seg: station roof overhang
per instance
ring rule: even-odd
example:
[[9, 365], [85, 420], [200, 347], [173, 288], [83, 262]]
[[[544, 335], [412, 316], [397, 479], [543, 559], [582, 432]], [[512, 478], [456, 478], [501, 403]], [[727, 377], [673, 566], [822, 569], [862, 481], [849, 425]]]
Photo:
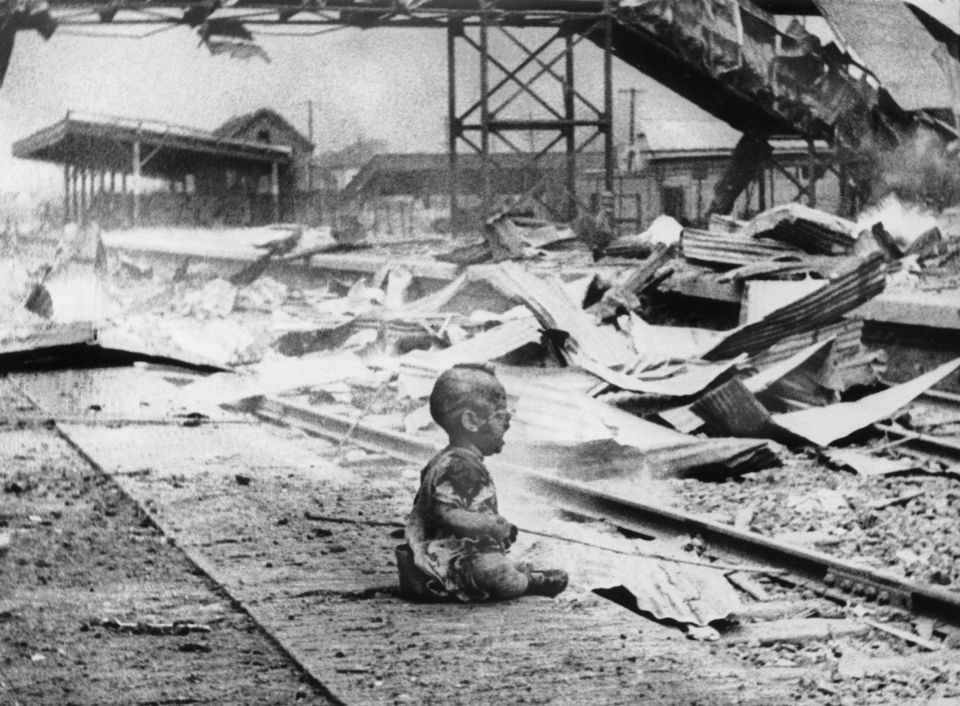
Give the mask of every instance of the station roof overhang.
[[82, 113], [69, 112], [64, 119], [14, 143], [11, 150], [14, 157], [90, 169], [95, 171], [132, 172], [133, 144], [140, 142], [141, 173], [148, 177], [175, 179], [213, 168], [256, 169], [269, 170], [271, 164], [286, 165], [292, 161], [292, 149], [287, 146], [220, 137], [210, 132], [160, 122]]

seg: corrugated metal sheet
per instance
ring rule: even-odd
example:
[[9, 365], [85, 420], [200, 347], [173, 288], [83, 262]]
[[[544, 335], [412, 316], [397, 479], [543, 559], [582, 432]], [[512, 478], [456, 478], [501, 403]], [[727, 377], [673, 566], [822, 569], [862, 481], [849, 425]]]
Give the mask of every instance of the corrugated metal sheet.
[[570, 339], [564, 345], [564, 350], [575, 363], [582, 356], [608, 367], [621, 366], [628, 362], [634, 354], [628, 338], [609, 326], [598, 326], [566, 293], [558, 277], [554, 275], [537, 276], [528, 272], [516, 263], [507, 262], [494, 265], [471, 267], [470, 276], [488, 283], [499, 292], [527, 306], [546, 329], [556, 329], [569, 333]]
[[681, 359], [697, 359], [724, 339], [724, 332], [707, 329], [689, 327], [654, 325], [648, 324], [637, 316], [632, 314], [631, 319], [632, 328], [631, 333], [635, 349], [643, 362], [654, 364], [660, 360]]
[[704, 364], [690, 363], [682, 367], [676, 374], [658, 379], [648, 377], [644, 379], [638, 376], [619, 372], [581, 360], [581, 367], [613, 386], [622, 390], [639, 393], [669, 397], [686, 397], [698, 394], [736, 366], [737, 361], [730, 361], [720, 364]]
[[[834, 338], [814, 343], [790, 356], [768, 365], [755, 375], [743, 381], [744, 386], [752, 393], [762, 392], [779, 381], [795, 372], [800, 367], [831, 354]], [[704, 426], [705, 420], [693, 410], [691, 405], [684, 406], [659, 412], [659, 416], [674, 428], [684, 433], [692, 433]], [[819, 365], [824, 365], [826, 361], [820, 360]]]
[[691, 411], [703, 419], [712, 427], [725, 434], [738, 437], [761, 437], [769, 435], [770, 423], [770, 414], [738, 377], [734, 378], [726, 383], [713, 389], [698, 400], [691, 407]]
[[903, 110], [911, 111], [927, 108], [944, 108], [949, 106], [950, 94], [947, 79], [933, 58], [933, 52], [939, 45], [904, 3], [899, 0], [813, 0], [836, 34], [855, 51]]
[[236, 320], [230, 319], [203, 320], [191, 317], [143, 315], [130, 316], [110, 328], [98, 331], [98, 339], [103, 348], [116, 349], [139, 354], [181, 361], [192, 365], [225, 368], [258, 360], [262, 355], [262, 344], [255, 337], [253, 333]]
[[817, 382], [826, 389], [842, 391], [859, 384], [869, 385], [876, 382], [884, 367], [881, 354], [865, 352], [861, 342], [863, 323], [862, 319], [847, 319], [838, 323], [784, 338], [769, 349], [751, 359], [753, 366], [760, 368], [785, 360], [819, 341], [833, 340], [829, 363], [820, 372]]
[[825, 280], [804, 279], [802, 280], [753, 280], [745, 283], [741, 306], [741, 323], [746, 324], [758, 321], [773, 312], [819, 289], [827, 284]]
[[219, 404], [305, 387], [317, 387], [339, 381], [368, 376], [371, 371], [356, 354], [348, 352], [310, 354], [297, 358], [272, 359], [259, 363], [248, 373], [217, 373], [186, 386], [183, 390], [186, 399]]
[[790, 203], [773, 207], [753, 218], [742, 233], [749, 237], [774, 239], [797, 247], [811, 254], [840, 255], [850, 252], [855, 242], [856, 223], [798, 203]]
[[740, 266], [769, 260], [778, 257], [791, 255], [801, 257], [807, 253], [797, 247], [767, 239], [757, 239], [743, 234], [711, 232], [689, 228], [685, 228], [681, 237], [681, 252], [686, 259], [709, 263]]
[[[744, 609], [737, 593], [720, 570], [659, 560], [641, 555], [629, 556], [620, 546], [616, 552], [573, 544], [558, 547], [539, 542], [517, 556], [518, 560], [542, 566], [554, 566], [568, 571], [571, 586], [579, 589], [598, 590], [604, 595], [629, 608], [661, 620], [671, 620], [681, 624], [701, 626], [739, 614]], [[586, 541], [599, 542], [596, 537], [588, 535]], [[630, 595], [625, 597], [617, 588], [626, 589]], [[564, 527], [565, 534], [572, 530]], [[628, 544], [625, 549], [634, 548]]]
[[428, 396], [435, 380], [439, 374], [456, 363], [493, 361], [528, 344], [539, 342], [541, 336], [539, 326], [534, 318], [530, 317], [508, 321], [472, 337], [461, 343], [439, 351], [414, 351], [402, 357], [399, 371], [401, 391], [407, 396], [419, 398]]
[[862, 258], [855, 255], [808, 255], [794, 258], [785, 257], [747, 265], [725, 272], [718, 278], [718, 282], [741, 282], [753, 279], [785, 279], [789, 277], [818, 275], [823, 279], [831, 279], [855, 266]]
[[780, 340], [769, 348], [751, 359], [751, 363], [756, 367], [761, 369], [789, 358], [815, 343], [833, 340], [833, 356], [841, 365], [845, 359], [856, 356], [861, 351], [861, 340], [864, 323], [862, 319], [847, 319], [840, 322], [822, 327], [806, 332], [789, 335]]
[[547, 273], [540, 275], [532, 274], [516, 263], [505, 262], [495, 265], [480, 265], [469, 268], [463, 275], [439, 292], [415, 303], [405, 310], [406, 315], [417, 315], [429, 312], [457, 312], [467, 314], [477, 310], [483, 310], [502, 313], [517, 305], [527, 306], [544, 329], [562, 330], [570, 335], [562, 350], [576, 364], [582, 357], [609, 367], [621, 367], [635, 356], [628, 338], [610, 326], [600, 326], [570, 297], [561, 281], [555, 274]]
[[785, 336], [801, 331], [812, 329], [831, 322], [882, 292], [885, 286], [884, 261], [878, 253], [861, 262], [859, 266], [831, 281], [825, 286], [807, 296], [772, 313], [760, 321], [740, 327], [731, 332], [716, 346], [704, 355], [707, 360], [717, 360], [732, 357], [744, 352], [755, 354], [769, 347]]
[[834, 340], [830, 339], [825, 341], [814, 343], [782, 361], [769, 365], [753, 376], [744, 381], [745, 388], [754, 393], [761, 392], [781, 379], [807, 363], [812, 362], [816, 365], [823, 366], [831, 354]]
[[813, 408], [774, 416], [775, 423], [793, 433], [816, 444], [826, 446], [876, 422], [891, 416], [929, 388], [960, 368], [960, 357], [915, 379], [853, 402], [842, 403], [820, 408]]
[[[510, 396], [519, 398], [509, 433], [507, 454], [521, 453], [520, 446], [537, 447], [537, 463], [575, 467], [582, 477], [598, 475], [591, 465], [602, 464], [605, 475], [610, 476], [618, 466], [635, 477], [668, 478], [715, 472], [727, 475], [747, 472], [775, 465], [779, 461], [767, 442], [741, 439], [702, 439], [677, 432], [601, 402], [579, 392], [552, 388], [543, 382], [524, 381], [506, 373], [500, 376]], [[603, 447], [596, 442], [613, 442]]]

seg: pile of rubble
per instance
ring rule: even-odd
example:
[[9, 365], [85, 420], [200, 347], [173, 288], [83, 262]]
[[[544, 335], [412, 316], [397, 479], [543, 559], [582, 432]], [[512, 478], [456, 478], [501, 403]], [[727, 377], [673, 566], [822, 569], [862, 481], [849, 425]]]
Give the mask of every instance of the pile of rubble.
[[[285, 365], [305, 376], [282, 375], [295, 389], [312, 383], [311, 366], [322, 365], [322, 381], [333, 382], [319, 359], [351, 356], [343, 375], [364, 368], [387, 380], [399, 399], [422, 402], [439, 372], [457, 362], [495, 362], [517, 406], [511, 444], [525, 458], [547, 459], [558, 469], [588, 477], [637, 462], [654, 477], [729, 476], [776, 465], [781, 444], [828, 446], [891, 416], [960, 367], [957, 359], [906, 383], [853, 400], [844, 398], [851, 389], [877, 385], [883, 355], [864, 350], [856, 309], [882, 292], [890, 279], [907, 270], [945, 267], [960, 251], [934, 227], [920, 233], [892, 236], [880, 221], [864, 226], [793, 203], [761, 214], [748, 223], [715, 218], [709, 231], [682, 228], [661, 218], [648, 233], [611, 243], [604, 253], [569, 253], [571, 239], [557, 229], [500, 216], [489, 223], [485, 263], [462, 266], [459, 277], [426, 295], [402, 264], [387, 265], [371, 278], [328, 277], [317, 287], [292, 287], [248, 266], [232, 277], [214, 276], [208, 268], [185, 261], [167, 280], [125, 255], [112, 258], [111, 316], [97, 319], [95, 338], [99, 346], [220, 369], [234, 368], [243, 389], [258, 389], [257, 377], [273, 379]], [[740, 326], [725, 331], [648, 323], [643, 305], [657, 288], [693, 274], [733, 284], [742, 294]], [[398, 426], [411, 431], [430, 425], [422, 405]], [[298, 248], [296, 233], [275, 243]]]
[[[0, 365], [35, 355], [38, 348], [96, 350], [203, 368], [211, 376], [183, 376], [176, 391], [180, 412], [203, 415], [220, 405], [263, 410], [273, 397], [441, 444], [444, 436], [432, 421], [425, 401], [438, 374], [455, 363], [492, 362], [508, 392], [513, 420], [501, 459], [627, 498], [649, 500], [651, 495], [729, 524], [956, 589], [960, 584], [960, 563], [937, 548], [956, 543], [955, 531], [939, 520], [956, 498], [901, 497], [896, 485], [877, 485], [892, 474], [943, 472], [904, 456], [896, 442], [861, 443], [890, 433], [883, 421], [896, 418], [898, 434], [911, 434], [903, 408], [960, 367], [959, 358], [894, 387], [881, 385], [882, 356], [863, 348], [858, 310], [906, 272], [950, 265], [955, 241], [929, 229], [907, 238], [899, 228], [857, 224], [794, 205], [762, 214], [747, 224], [716, 218], [709, 231], [685, 228], [661, 218], [649, 232], [610, 243], [602, 251], [545, 224], [501, 217], [492, 221], [482, 248], [445, 284], [419, 282], [402, 261], [388, 262], [370, 277], [338, 273], [281, 281], [278, 271], [246, 265], [231, 274], [204, 262], [184, 260], [174, 269], [113, 252], [97, 274], [108, 305], [98, 321], [57, 321], [58, 302], [70, 288], [51, 286], [53, 319], [29, 318], [0, 344]], [[637, 555], [635, 545], [606, 528], [566, 521], [557, 533], [592, 545], [616, 543], [616, 562], [587, 550], [556, 558], [585, 586], [623, 586], [643, 610], [717, 637], [707, 625], [744, 611], [726, 576], [674, 546], [667, 554], [680, 560]], [[741, 323], [728, 330], [662, 324], [650, 314], [658, 291], [692, 272], [732, 284], [741, 300]], [[702, 614], [657, 613], [665, 597], [684, 593], [715, 596]], [[929, 538], [904, 551], [893, 528]], [[357, 449], [343, 463], [375, 463], [373, 454]], [[31, 288], [28, 275], [9, 299], [21, 301]], [[916, 512], [933, 513], [937, 522], [912, 522]], [[649, 586], [651, 575], [662, 576], [666, 594]], [[70, 306], [69, 319], [83, 308]]]

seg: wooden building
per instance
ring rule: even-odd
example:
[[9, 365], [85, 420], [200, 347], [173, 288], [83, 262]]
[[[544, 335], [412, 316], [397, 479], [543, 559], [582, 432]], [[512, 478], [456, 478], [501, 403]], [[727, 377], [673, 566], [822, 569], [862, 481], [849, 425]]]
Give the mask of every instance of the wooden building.
[[312, 144], [276, 112], [265, 109], [233, 118], [212, 132], [168, 123], [69, 111], [64, 119], [13, 144], [13, 156], [62, 165], [64, 173], [64, 220], [83, 223], [93, 219], [110, 228], [148, 225], [248, 226], [296, 219], [302, 193], [308, 192]]

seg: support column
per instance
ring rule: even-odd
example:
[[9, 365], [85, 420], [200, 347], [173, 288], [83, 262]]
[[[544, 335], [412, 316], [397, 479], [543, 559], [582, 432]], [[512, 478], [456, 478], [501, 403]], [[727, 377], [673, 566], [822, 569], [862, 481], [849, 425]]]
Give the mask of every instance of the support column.
[[73, 223], [79, 221], [80, 204], [79, 197], [79, 168], [74, 164], [71, 169], [71, 179], [72, 209], [71, 215]]
[[70, 174], [70, 165], [65, 163], [63, 172], [64, 178], [64, 187], [63, 224], [66, 225], [70, 220], [70, 193], [71, 189]]
[[88, 175], [89, 171], [86, 167], [80, 170], [80, 186], [79, 190], [80, 194], [80, 200], [77, 217], [77, 221], [78, 225], [83, 225], [86, 220], [86, 212], [88, 204], [88, 198], [87, 194], [88, 184]]
[[274, 160], [271, 164], [270, 184], [272, 204], [273, 214], [273, 223], [280, 223], [280, 201], [279, 172], [278, 163]]
[[815, 144], [811, 138], [808, 142], [809, 163], [808, 161], [808, 177], [807, 188], [808, 204], [811, 208], [815, 208], [817, 204], [816, 187], [817, 178], [816, 176], [817, 162]]
[[481, 215], [485, 219], [491, 216], [492, 204], [492, 185], [490, 156], [489, 67], [489, 39], [488, 16], [484, 11], [481, 15], [480, 28], [480, 44], [481, 48], [480, 67], [480, 79], [481, 119], [480, 117], [482, 168], [482, 194]]
[[614, 186], [614, 172], [615, 168], [613, 130], [613, 100], [612, 67], [613, 13], [610, 4], [610, 0], [604, 0], [603, 6], [604, 16], [604, 112], [602, 129], [604, 133], [604, 186], [606, 191], [612, 193]]
[[133, 143], [132, 152], [132, 179], [133, 201], [133, 213], [132, 215], [133, 227], [139, 227], [140, 223], [140, 211], [141, 205], [140, 201], [141, 179], [141, 144], [138, 139]]
[[576, 128], [574, 124], [575, 119], [574, 86], [575, 77], [574, 46], [572, 34], [567, 30], [564, 39], [565, 61], [565, 73], [563, 86], [564, 118], [568, 123], [565, 128], [566, 174], [566, 185], [567, 193], [565, 199], [566, 203], [564, 209], [566, 218], [571, 220], [576, 217], [577, 206], [575, 196], [577, 192], [576, 175]]
[[457, 161], [457, 142], [460, 135], [460, 127], [456, 107], [456, 39], [462, 31], [462, 24], [450, 22], [447, 27], [447, 62], [448, 84], [448, 151], [450, 232], [452, 236], [458, 233], [457, 222], [458, 202], [457, 195], [458, 188]]
[[765, 211], [767, 208], [766, 179], [766, 168], [765, 166], [761, 168], [758, 180], [758, 211]]

